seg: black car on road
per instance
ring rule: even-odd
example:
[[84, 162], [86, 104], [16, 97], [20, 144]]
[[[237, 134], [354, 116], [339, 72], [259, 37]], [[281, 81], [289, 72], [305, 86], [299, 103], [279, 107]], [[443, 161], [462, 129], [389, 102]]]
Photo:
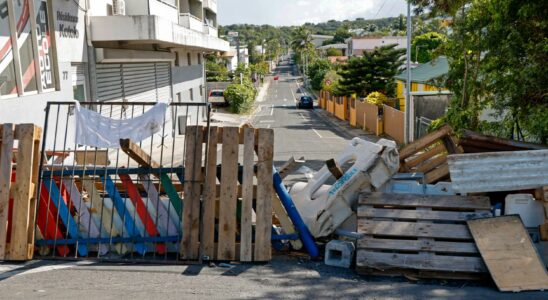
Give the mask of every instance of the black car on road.
[[312, 97], [308, 96], [301, 96], [297, 101], [297, 105], [296, 105], [298, 109], [305, 108], [313, 109], [314, 107], [314, 103]]

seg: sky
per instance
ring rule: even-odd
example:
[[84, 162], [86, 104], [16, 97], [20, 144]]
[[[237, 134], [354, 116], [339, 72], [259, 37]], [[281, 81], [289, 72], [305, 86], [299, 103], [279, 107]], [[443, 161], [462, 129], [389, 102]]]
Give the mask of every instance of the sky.
[[218, 0], [218, 20], [220, 25], [241, 24], [266, 24], [278, 26], [289, 25], [300, 25], [308, 22], [315, 23], [327, 21], [332, 19], [339, 20], [353, 20], [359, 17], [369, 19], [398, 16], [400, 14], [406, 14], [406, 0]]

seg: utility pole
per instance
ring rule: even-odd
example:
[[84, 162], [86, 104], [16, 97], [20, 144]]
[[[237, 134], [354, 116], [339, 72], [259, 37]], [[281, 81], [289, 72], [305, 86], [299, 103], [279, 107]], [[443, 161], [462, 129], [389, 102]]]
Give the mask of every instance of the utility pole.
[[411, 43], [412, 33], [411, 10], [411, 6], [410, 1], [407, 1], [407, 56], [406, 66], [407, 68], [407, 80], [406, 84], [405, 107], [405, 115], [404, 121], [405, 119], [404, 132], [404, 141], [406, 144], [410, 142], [410, 129], [411, 117], [410, 113], [411, 93], [411, 89], [412, 85], [411, 80]]

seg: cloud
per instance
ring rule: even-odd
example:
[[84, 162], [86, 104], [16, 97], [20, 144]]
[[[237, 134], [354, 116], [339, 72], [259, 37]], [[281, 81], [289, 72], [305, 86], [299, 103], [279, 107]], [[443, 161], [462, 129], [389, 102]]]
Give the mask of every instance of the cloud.
[[219, 0], [219, 20], [221, 24], [247, 23], [258, 24], [285, 25], [299, 25], [308, 22], [316, 23], [333, 19], [338, 20], [352, 20], [359, 17], [366, 18], [396, 16], [405, 12], [406, 3], [405, 0]]

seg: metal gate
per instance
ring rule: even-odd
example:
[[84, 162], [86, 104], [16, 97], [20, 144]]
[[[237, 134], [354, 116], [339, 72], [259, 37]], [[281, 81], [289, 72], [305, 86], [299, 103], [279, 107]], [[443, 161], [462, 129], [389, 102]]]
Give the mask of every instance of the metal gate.
[[[209, 105], [205, 103], [170, 103], [169, 111], [160, 131], [149, 138], [138, 143], [128, 140], [121, 140], [118, 149], [97, 148], [75, 144], [74, 102], [51, 102], [47, 104], [43, 136], [42, 156], [40, 164], [36, 220], [36, 244], [40, 258], [92, 258], [104, 260], [123, 260], [168, 261], [173, 262], [182, 261], [180, 256], [181, 228], [183, 203], [181, 199], [185, 180], [186, 153], [197, 149], [188, 149], [189, 145], [201, 145], [202, 141], [190, 141], [198, 135], [185, 136], [186, 126], [203, 126], [209, 130]], [[157, 103], [81, 102], [80, 105], [117, 120], [134, 118], [145, 113]], [[207, 143], [201, 153], [205, 158], [208, 147]], [[195, 178], [194, 174], [187, 174], [188, 178]], [[180, 116], [197, 116], [191, 119]], [[206, 118], [201, 120], [204, 110]]]

